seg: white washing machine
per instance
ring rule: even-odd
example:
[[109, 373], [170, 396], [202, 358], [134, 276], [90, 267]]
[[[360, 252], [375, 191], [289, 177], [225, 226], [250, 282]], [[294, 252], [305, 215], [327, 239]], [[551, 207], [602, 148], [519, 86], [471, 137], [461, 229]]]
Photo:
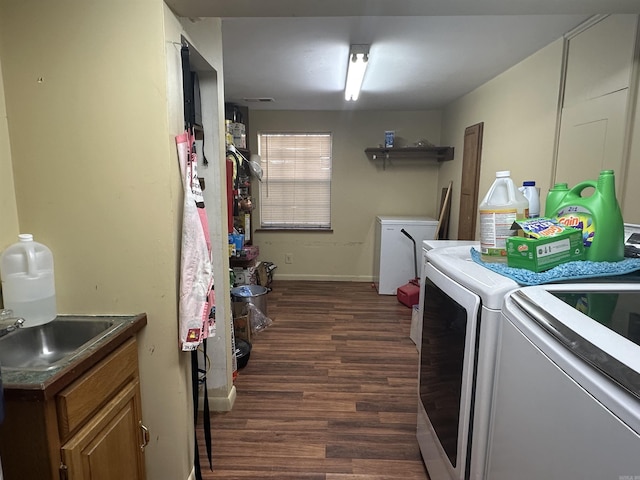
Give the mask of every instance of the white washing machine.
[[[585, 459], [582, 446], [595, 453], [600, 448], [607, 448], [606, 435], [598, 437], [600, 426], [607, 423], [613, 445], [630, 442], [637, 453], [640, 445], [636, 440], [640, 418], [640, 354], [637, 343], [640, 339], [640, 274], [601, 278], [594, 284], [592, 279], [576, 283], [523, 288], [513, 281], [471, 261], [469, 246], [431, 249], [423, 266], [422, 320], [417, 437], [431, 480], [496, 480], [558, 478], [574, 480], [611, 478], [615, 480], [640, 478], [640, 456], [631, 454], [626, 446], [621, 447], [622, 457], [610, 449], [601, 458], [609, 466], [610, 476], [602, 476], [603, 470], [595, 467], [596, 476], [570, 464], [569, 458]], [[581, 386], [569, 395], [558, 390], [562, 382], [567, 385], [579, 383], [575, 378], [588, 376], [574, 364], [559, 361], [553, 366], [532, 362], [535, 355], [524, 351], [528, 341], [531, 351], [543, 349], [531, 340], [516, 342], [515, 325], [520, 315], [507, 315], [509, 322], [505, 321], [504, 308], [519, 289], [551, 297], [547, 290], [594, 290], [635, 290], [622, 301], [622, 320], [613, 320], [612, 324], [620, 324], [636, 339], [636, 343], [626, 340], [609, 345], [608, 352], [624, 366], [623, 383], [627, 383], [626, 393], [612, 378], [588, 379], [590, 387]], [[589, 333], [588, 342], [598, 345], [604, 341], [606, 328], [599, 325], [597, 334]], [[566, 305], [557, 316], [568, 322], [579, 314]], [[557, 309], [561, 300], [537, 302], [545, 309]], [[586, 302], [591, 310], [602, 313], [602, 302]], [[557, 437], [563, 440], [551, 456], [548, 446]], [[541, 409], [531, 409], [537, 395], [541, 398]], [[571, 406], [574, 400], [582, 405], [575, 416]], [[547, 373], [554, 369], [562, 371], [556, 376]], [[610, 420], [616, 416], [623, 422], [616, 424]], [[587, 428], [591, 415], [598, 418]], [[614, 470], [615, 459], [620, 459], [619, 468]], [[586, 391], [580, 400], [576, 390]], [[605, 369], [616, 362], [605, 361]], [[567, 373], [569, 368], [575, 368], [575, 374]], [[566, 428], [559, 428], [566, 417]], [[623, 283], [636, 285], [623, 288]], [[560, 334], [567, 333], [560, 325]], [[628, 306], [635, 301], [639, 307]], [[540, 426], [544, 433], [535, 431]]]
[[605, 284], [570, 284], [527, 287], [507, 295], [503, 309], [503, 325], [499, 342], [491, 420], [489, 453], [485, 478], [493, 480], [529, 480], [552, 479], [575, 480], [634, 480], [640, 478], [640, 332], [640, 284], [609, 283]]
[[517, 283], [474, 262], [470, 254], [471, 245], [439, 248], [428, 251], [423, 266], [422, 283], [422, 320], [420, 356], [417, 440], [431, 480], [483, 480], [495, 362], [495, 350], [500, 329], [502, 304], [507, 293], [520, 287]]
[[[373, 274], [374, 284], [379, 294], [384, 295], [396, 295], [398, 287], [404, 285], [417, 276], [415, 271], [419, 269], [418, 263], [421, 255], [422, 241], [435, 238], [438, 221], [432, 217], [409, 216], [376, 216], [376, 222], [374, 244], [374, 263]], [[415, 249], [412, 241], [402, 233], [403, 229], [409, 233], [415, 242]]]

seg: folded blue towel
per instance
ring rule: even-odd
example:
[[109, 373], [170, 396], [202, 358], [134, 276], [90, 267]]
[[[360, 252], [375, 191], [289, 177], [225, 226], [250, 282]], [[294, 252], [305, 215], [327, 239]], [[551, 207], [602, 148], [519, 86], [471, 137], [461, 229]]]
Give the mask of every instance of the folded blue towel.
[[546, 271], [538, 273], [524, 269], [511, 267], [502, 263], [491, 263], [482, 261], [480, 253], [472, 247], [471, 254], [473, 261], [495, 272], [512, 279], [521, 285], [535, 285], [580, 279], [622, 275], [640, 270], [640, 258], [627, 258], [618, 262], [575, 261], [564, 263]]

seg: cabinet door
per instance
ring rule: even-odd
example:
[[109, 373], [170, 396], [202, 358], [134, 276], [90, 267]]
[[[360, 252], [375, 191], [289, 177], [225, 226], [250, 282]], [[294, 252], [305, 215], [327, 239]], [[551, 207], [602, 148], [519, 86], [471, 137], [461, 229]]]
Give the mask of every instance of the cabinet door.
[[628, 97], [628, 89], [606, 95], [563, 109], [562, 124], [559, 141], [556, 182], [566, 182], [572, 186], [587, 179], [596, 180], [601, 170], [613, 169], [616, 174], [616, 189], [618, 190], [624, 178], [618, 173], [622, 171]]
[[563, 102], [555, 178], [554, 182], [567, 182], [571, 186], [588, 179], [596, 179], [602, 169], [613, 169], [616, 174], [616, 188], [620, 187], [623, 181], [622, 175], [624, 163], [625, 141], [635, 46], [637, 15], [611, 15], [569, 40]]
[[629, 88], [632, 75], [637, 18], [636, 14], [618, 15], [609, 16], [569, 40], [567, 66], [563, 107], [571, 107], [608, 94]]
[[145, 479], [144, 458], [142, 449], [141, 418], [139, 383], [137, 378], [125, 386], [112, 400], [67, 443], [62, 446], [62, 461], [66, 465], [69, 480], [81, 480], [85, 479], [100, 480]]

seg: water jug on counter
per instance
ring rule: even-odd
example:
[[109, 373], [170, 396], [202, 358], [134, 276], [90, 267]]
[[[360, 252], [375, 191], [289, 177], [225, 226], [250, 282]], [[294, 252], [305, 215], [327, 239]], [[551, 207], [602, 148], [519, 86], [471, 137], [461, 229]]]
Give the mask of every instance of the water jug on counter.
[[[620, 208], [615, 194], [615, 178], [613, 170], [602, 170], [597, 181], [584, 181], [569, 189], [567, 183], [557, 184], [550, 190], [546, 200], [545, 217], [556, 218], [564, 225], [582, 229], [586, 256], [586, 260], [618, 262], [624, 258], [624, 224]], [[582, 196], [582, 192], [588, 188], [594, 188], [594, 193], [589, 196]]]
[[481, 257], [484, 262], [506, 262], [506, 238], [513, 234], [511, 229], [513, 222], [517, 219], [525, 219], [528, 215], [529, 202], [515, 186], [510, 176], [510, 171], [497, 171], [495, 180], [479, 207], [480, 227], [480, 237]]
[[55, 319], [57, 315], [55, 289], [53, 256], [51, 250], [43, 244], [33, 241], [33, 234], [20, 234], [18, 243], [13, 244], [5, 250], [0, 258], [0, 273], [4, 307], [13, 311], [14, 316], [25, 318], [24, 327], [40, 325]]

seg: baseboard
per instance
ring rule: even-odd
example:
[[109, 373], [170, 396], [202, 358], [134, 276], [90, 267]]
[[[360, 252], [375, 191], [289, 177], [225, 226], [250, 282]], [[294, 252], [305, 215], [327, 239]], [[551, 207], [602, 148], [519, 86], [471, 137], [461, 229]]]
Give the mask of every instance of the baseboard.
[[[211, 411], [223, 412], [232, 410], [236, 397], [236, 389], [233, 385], [227, 396], [220, 396], [219, 393], [209, 390], [208, 395], [209, 407]], [[201, 391], [198, 402], [199, 410], [202, 411], [204, 404], [204, 397]]]
[[373, 277], [368, 275], [357, 276], [349, 275], [340, 276], [332, 275], [295, 274], [287, 274], [277, 273], [276, 280], [299, 281], [324, 281], [347, 282], [360, 282], [373, 283]]

